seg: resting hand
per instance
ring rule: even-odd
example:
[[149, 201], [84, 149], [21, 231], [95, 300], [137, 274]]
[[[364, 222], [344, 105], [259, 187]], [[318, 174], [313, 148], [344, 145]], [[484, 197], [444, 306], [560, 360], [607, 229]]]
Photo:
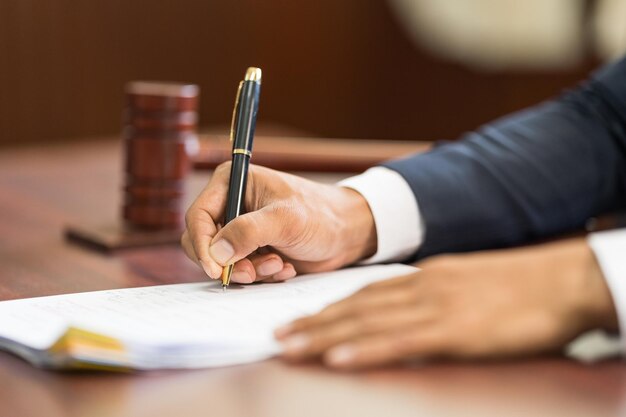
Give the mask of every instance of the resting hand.
[[583, 238], [525, 248], [460, 255], [441, 256], [422, 262], [420, 272], [373, 284], [313, 316], [298, 320], [275, 333], [285, 347], [284, 356], [296, 360], [321, 356], [327, 365], [340, 368], [355, 368], [378, 365], [410, 359], [426, 359], [440, 357], [463, 359], [487, 358], [526, 355], [557, 350], [583, 332], [596, 327], [617, 329], [617, 320], [611, 296], [593, 256]]
[[230, 162], [217, 167], [209, 183], [186, 213], [186, 227], [181, 243], [188, 257], [201, 265], [209, 277], [216, 279], [220, 277], [223, 266], [236, 262], [231, 280], [242, 284], [260, 280], [279, 281], [294, 277], [296, 273], [329, 271], [344, 266], [375, 252], [376, 248], [376, 235], [373, 218], [365, 199], [355, 191], [337, 186], [320, 184], [299, 177], [252, 165], [249, 170], [245, 204], [246, 213], [219, 228], [224, 215], [230, 170]]

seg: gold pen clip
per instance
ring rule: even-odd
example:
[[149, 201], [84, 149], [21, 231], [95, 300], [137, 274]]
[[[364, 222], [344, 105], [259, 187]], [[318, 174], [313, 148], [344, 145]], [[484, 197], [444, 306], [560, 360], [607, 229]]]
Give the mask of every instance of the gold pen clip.
[[240, 82], [238, 86], [232, 118], [230, 131], [230, 135], [229, 139], [232, 143], [234, 141], [235, 131], [235, 126], [237, 117], [241, 91], [243, 86], [243, 81], [240, 81]]

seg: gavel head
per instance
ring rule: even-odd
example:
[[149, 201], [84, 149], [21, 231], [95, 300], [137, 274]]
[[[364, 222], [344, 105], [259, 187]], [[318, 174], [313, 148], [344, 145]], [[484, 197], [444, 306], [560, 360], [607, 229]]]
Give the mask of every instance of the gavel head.
[[125, 152], [125, 183], [123, 187], [124, 201], [122, 210], [124, 219], [128, 227], [146, 229], [182, 229], [183, 217], [184, 180], [190, 169], [190, 150], [197, 147], [197, 110], [199, 90], [197, 85], [187, 84], [137, 81], [128, 83], [125, 88], [126, 104], [123, 114], [123, 123], [122, 136]]

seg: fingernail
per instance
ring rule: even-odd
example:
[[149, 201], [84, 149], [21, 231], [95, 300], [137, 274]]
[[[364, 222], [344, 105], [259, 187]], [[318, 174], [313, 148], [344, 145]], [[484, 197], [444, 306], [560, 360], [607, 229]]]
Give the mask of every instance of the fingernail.
[[275, 329], [274, 333], [276, 337], [281, 338], [285, 336], [289, 333], [290, 333], [293, 328], [292, 324], [287, 324], [282, 326]]
[[331, 349], [328, 353], [325, 358], [330, 365], [334, 365], [339, 366], [346, 365], [354, 361], [356, 354], [356, 350], [352, 346], [348, 345], [341, 345], [341, 346]]
[[284, 265], [277, 259], [269, 259], [259, 265], [257, 271], [259, 275], [264, 276], [268, 276], [273, 275], [281, 271]]
[[237, 271], [232, 273], [231, 279], [233, 282], [244, 283], [248, 283], [252, 282], [251, 276], [246, 272], [244, 271]]
[[299, 353], [307, 349], [310, 345], [310, 338], [303, 334], [297, 334], [284, 340], [283, 345], [284, 349], [286, 353]]
[[220, 270], [210, 262], [201, 260], [200, 259], [200, 263], [204, 271], [210, 278], [215, 279], [221, 276], [221, 268]]
[[231, 258], [233, 257], [235, 252], [233, 247], [226, 239], [221, 239], [209, 247], [211, 256], [216, 262], [222, 265], [226, 265]]

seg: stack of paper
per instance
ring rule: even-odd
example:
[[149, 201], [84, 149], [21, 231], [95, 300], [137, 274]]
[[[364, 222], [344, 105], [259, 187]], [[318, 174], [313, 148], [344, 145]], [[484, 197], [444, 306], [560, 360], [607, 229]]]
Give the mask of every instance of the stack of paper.
[[151, 369], [212, 367], [252, 362], [273, 356], [281, 350], [273, 336], [273, 329], [298, 317], [314, 313], [372, 282], [412, 272], [415, 268], [404, 265], [388, 265], [347, 269], [330, 273], [302, 276], [284, 283], [233, 286], [223, 293], [219, 282], [180, 284], [53, 296], [0, 302], [0, 348], [16, 353], [37, 366], [54, 368]]

